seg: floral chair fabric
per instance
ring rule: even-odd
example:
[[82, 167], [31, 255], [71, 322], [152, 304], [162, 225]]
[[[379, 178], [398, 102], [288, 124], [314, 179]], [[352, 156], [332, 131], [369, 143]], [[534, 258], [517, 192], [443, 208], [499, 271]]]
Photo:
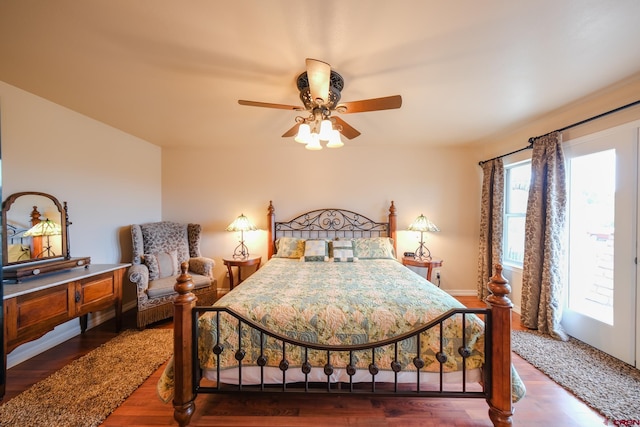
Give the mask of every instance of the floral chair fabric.
[[167, 221], [132, 225], [133, 261], [129, 271], [129, 280], [137, 286], [137, 326], [142, 329], [147, 325], [173, 316], [173, 302], [177, 294], [173, 288], [180, 273], [179, 265], [184, 262], [190, 263], [188, 271], [195, 285], [194, 293], [198, 298], [198, 304], [205, 305], [215, 302], [217, 295], [216, 289], [217, 283], [213, 276], [214, 261], [210, 258], [202, 257], [200, 253], [200, 240], [201, 226], [197, 224], [183, 224]]

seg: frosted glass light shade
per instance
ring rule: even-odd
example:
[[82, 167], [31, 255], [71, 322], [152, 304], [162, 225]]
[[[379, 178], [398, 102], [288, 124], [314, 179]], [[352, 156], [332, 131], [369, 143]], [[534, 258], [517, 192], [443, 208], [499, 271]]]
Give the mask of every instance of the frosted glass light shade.
[[298, 132], [295, 138], [293, 139], [297, 142], [307, 144], [311, 141], [311, 133], [310, 126], [306, 123], [301, 123], [298, 128]]
[[312, 134], [311, 137], [311, 142], [308, 143], [305, 148], [311, 150], [321, 150], [322, 148], [318, 134]]
[[331, 121], [327, 119], [321, 120], [319, 137], [320, 141], [329, 141], [333, 129]]
[[333, 131], [332, 129], [331, 135], [329, 141], [326, 146], [329, 148], [338, 148], [344, 146], [344, 144], [341, 139], [341, 135], [339, 131], [334, 129]]

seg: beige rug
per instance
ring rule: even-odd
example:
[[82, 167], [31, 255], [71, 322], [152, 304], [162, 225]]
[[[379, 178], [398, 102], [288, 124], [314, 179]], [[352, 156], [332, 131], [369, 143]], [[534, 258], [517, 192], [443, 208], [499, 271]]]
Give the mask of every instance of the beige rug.
[[640, 370], [633, 367], [574, 338], [570, 338], [567, 342], [559, 341], [536, 331], [512, 331], [512, 347], [513, 351], [600, 413], [617, 426], [627, 422], [632, 423], [623, 425], [638, 425], [640, 421]]
[[169, 329], [147, 329], [142, 331], [128, 330], [89, 353], [66, 366], [0, 406], [0, 426], [59, 427], [71, 426], [78, 427], [97, 426], [149, 377], [155, 370], [171, 356], [173, 349], [173, 331]]

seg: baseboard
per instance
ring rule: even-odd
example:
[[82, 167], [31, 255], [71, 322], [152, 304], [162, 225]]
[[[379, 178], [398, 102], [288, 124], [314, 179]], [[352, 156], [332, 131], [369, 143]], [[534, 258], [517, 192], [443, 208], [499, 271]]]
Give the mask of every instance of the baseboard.
[[[65, 323], [59, 325], [39, 339], [21, 345], [7, 355], [7, 369], [11, 368], [80, 334], [81, 333], [79, 319], [73, 319]], [[115, 309], [111, 309], [89, 314], [87, 329], [90, 329], [107, 321], [115, 317]], [[132, 301], [123, 305], [123, 312], [136, 308], [136, 301]]]
[[476, 296], [477, 294], [476, 290], [464, 289], [448, 289], [440, 288], [449, 294], [453, 296]]

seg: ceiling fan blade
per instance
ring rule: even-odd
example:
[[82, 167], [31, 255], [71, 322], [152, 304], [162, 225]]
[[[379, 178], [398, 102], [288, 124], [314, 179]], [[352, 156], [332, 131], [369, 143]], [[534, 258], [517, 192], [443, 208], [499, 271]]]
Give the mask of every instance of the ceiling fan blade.
[[252, 101], [242, 100], [237, 100], [240, 105], [260, 107], [271, 108], [282, 109], [296, 111], [305, 111], [304, 107], [300, 106], [297, 106], [281, 104], [269, 103]]
[[356, 101], [340, 103], [335, 109], [340, 113], [352, 113], [365, 112], [400, 108], [402, 104], [402, 97], [399, 95]]
[[[307, 76], [309, 83], [310, 94], [311, 94], [313, 100], [317, 102], [321, 105], [327, 102], [329, 97], [329, 89], [331, 69], [329, 64], [318, 60], [307, 58], [306, 61]], [[318, 101], [319, 98], [322, 101]]]
[[335, 120], [335, 123], [342, 127], [341, 134], [348, 138], [348, 139], [352, 139], [360, 135], [361, 133], [350, 125], [340, 118], [338, 117], [332, 116], [332, 119]]
[[283, 134], [282, 137], [291, 137], [296, 135], [298, 131], [299, 123], [296, 123], [294, 126]]

